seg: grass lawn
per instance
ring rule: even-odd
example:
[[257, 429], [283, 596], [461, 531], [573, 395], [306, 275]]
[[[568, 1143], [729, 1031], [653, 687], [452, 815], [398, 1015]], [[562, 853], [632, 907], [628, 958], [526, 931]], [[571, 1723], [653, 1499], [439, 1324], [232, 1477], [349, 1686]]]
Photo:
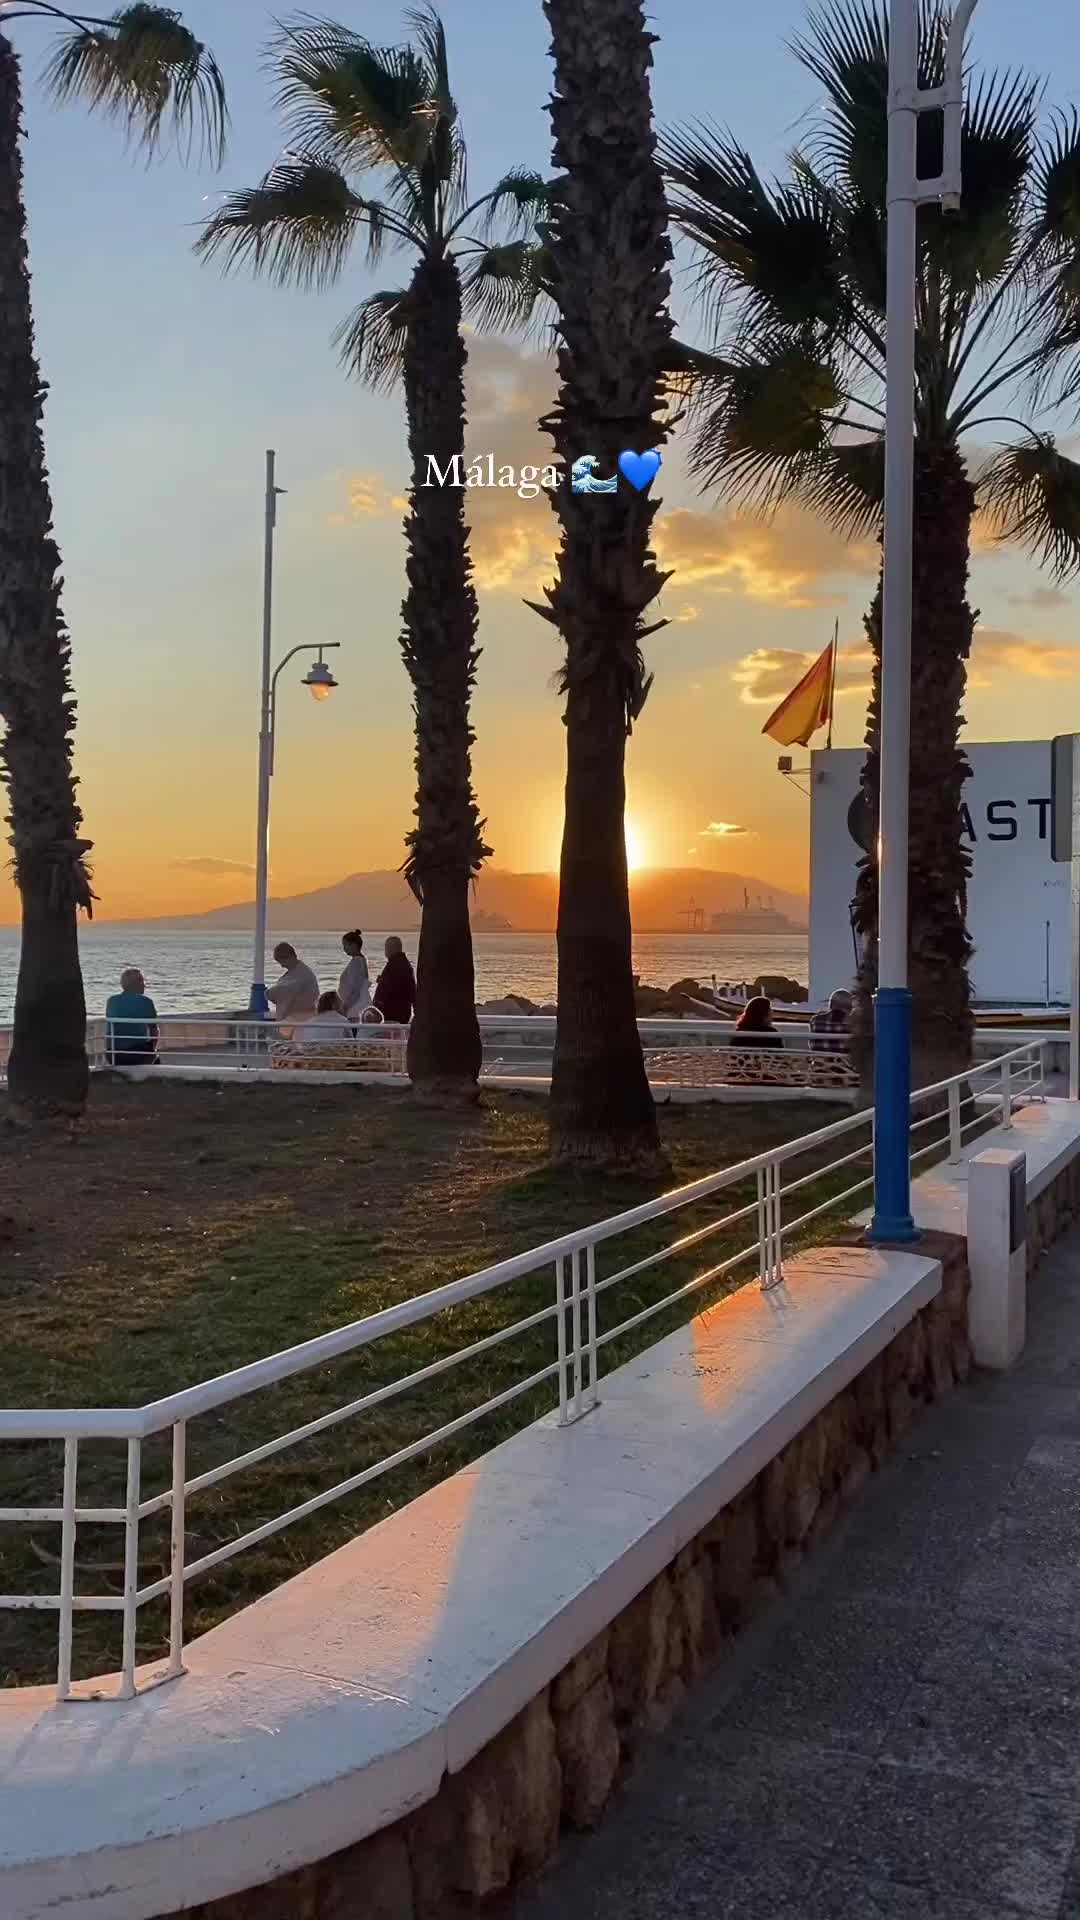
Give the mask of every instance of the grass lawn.
[[[72, 1142], [0, 1133], [0, 1302], [4, 1347], [0, 1398], [5, 1406], [139, 1405], [408, 1298], [651, 1197], [657, 1183], [556, 1174], [544, 1165], [546, 1106], [528, 1097], [486, 1093], [483, 1108], [463, 1115], [427, 1112], [396, 1091], [95, 1082], [86, 1130]], [[193, 1497], [188, 1506], [187, 1558], [193, 1560], [414, 1440], [555, 1358], [553, 1320], [432, 1381]], [[462, 1347], [554, 1300], [554, 1274], [549, 1270], [192, 1422], [187, 1439], [189, 1478]], [[555, 1381], [212, 1572], [187, 1589], [186, 1634], [191, 1637], [351, 1537], [555, 1403]], [[661, 1129], [678, 1185], [843, 1117], [835, 1107], [795, 1100], [782, 1104], [662, 1106]], [[600, 1301], [603, 1332], [755, 1237], [753, 1220], [614, 1288]], [[56, 1592], [59, 1526], [0, 1525], [0, 1592]], [[55, 1615], [0, 1610], [0, 1685], [52, 1679], [55, 1671]], [[0, 1506], [59, 1505], [62, 1449], [50, 1442], [0, 1445]], [[754, 1198], [751, 1183], [711, 1204], [612, 1243], [598, 1258], [599, 1277]], [[88, 1524], [79, 1528], [77, 1593], [119, 1593], [122, 1529]], [[80, 1452], [79, 1505], [122, 1505], [123, 1445], [83, 1442]], [[119, 1615], [76, 1614], [76, 1677], [119, 1665]], [[751, 1265], [605, 1349], [608, 1369], [754, 1271]], [[159, 1579], [169, 1568], [164, 1516], [143, 1523], [139, 1585]], [[140, 1611], [139, 1658], [155, 1658], [165, 1647], [168, 1601], [162, 1598]], [[143, 1445], [143, 1497], [168, 1485], [168, 1435]], [[850, 1167], [803, 1190], [806, 1208], [860, 1176]]]

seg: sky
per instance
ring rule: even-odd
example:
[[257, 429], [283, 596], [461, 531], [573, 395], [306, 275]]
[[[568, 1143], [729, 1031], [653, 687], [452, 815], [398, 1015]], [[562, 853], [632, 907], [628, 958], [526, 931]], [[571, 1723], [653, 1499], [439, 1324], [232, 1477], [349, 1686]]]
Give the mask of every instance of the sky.
[[[165, 154], [148, 167], [111, 124], [45, 101], [36, 81], [50, 32], [36, 21], [14, 24], [27, 76], [27, 186], [38, 345], [49, 390], [46, 429], [79, 704], [77, 763], [103, 918], [194, 911], [250, 896], [254, 855], [264, 449], [277, 449], [280, 484], [274, 653], [304, 641], [334, 641], [338, 693], [318, 707], [291, 674], [282, 680], [272, 822], [272, 890], [283, 895], [331, 883], [350, 871], [398, 867], [412, 808], [412, 700], [397, 645], [403, 576], [401, 503], [408, 473], [400, 396], [370, 394], [342, 373], [329, 339], [337, 321], [375, 286], [400, 283], [392, 256], [372, 279], [359, 251], [341, 284], [326, 293], [283, 291], [196, 261], [190, 247], [220, 190], [253, 184], [284, 144], [262, 55], [275, 23], [263, 0], [188, 0], [184, 17], [215, 50], [229, 89], [233, 131], [220, 176]], [[877, 560], [796, 513], [774, 528], [746, 522], [697, 492], [673, 443], [659, 482], [658, 550], [675, 572], [659, 608], [672, 624], [647, 644], [656, 684], [628, 752], [632, 856], [645, 865], [723, 867], [797, 889], [806, 886], [808, 802], [775, 772], [777, 747], [760, 733], [764, 717], [840, 624], [843, 664], [835, 743], [861, 739], [866, 675], [861, 623]], [[554, 632], [522, 604], [549, 575], [555, 520], [546, 496], [471, 493], [483, 649], [475, 705], [475, 779], [497, 867], [535, 871], [558, 863], [564, 737], [553, 680], [559, 660]], [[712, 10], [696, 0], [655, 0], [655, 115], [662, 126], [708, 116], [732, 128], [766, 171], [780, 167], [814, 90], [784, 45], [804, 16], [795, 0]], [[1080, 726], [1080, 646], [1074, 646], [1077, 593], [1058, 593], [1022, 555], [978, 552], [971, 594], [983, 617], [967, 706], [970, 738], [1040, 737]], [[472, 188], [516, 165], [549, 170], [547, 31], [539, 0], [443, 0], [455, 89], [468, 139]], [[471, 342], [468, 450], [518, 465], [546, 457], [535, 423], [553, 388], [550, 362], [509, 342]], [[1049, 75], [1048, 102], [1080, 101], [1080, 36], [1067, 27], [1073, 0], [1037, 0], [1027, 9], [981, 0], [973, 44], [984, 62], [1028, 64]], [[402, 8], [388, 0], [341, 0], [336, 16], [379, 43], [399, 39]], [[685, 260], [676, 276], [675, 313], [692, 338], [696, 324]], [[17, 919], [15, 893], [0, 874], [0, 923]]]

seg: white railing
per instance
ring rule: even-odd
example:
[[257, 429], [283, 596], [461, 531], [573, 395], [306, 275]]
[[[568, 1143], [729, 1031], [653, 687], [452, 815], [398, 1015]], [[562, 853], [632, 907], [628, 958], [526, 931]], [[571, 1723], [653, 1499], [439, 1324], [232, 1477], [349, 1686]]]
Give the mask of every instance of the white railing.
[[[121, 1614], [122, 1645], [119, 1698], [136, 1692], [136, 1636], [139, 1611], [160, 1598], [169, 1604], [168, 1659], [147, 1685], [183, 1673], [185, 1587], [240, 1554], [423, 1454], [521, 1397], [550, 1387], [565, 1427], [597, 1406], [602, 1351], [754, 1260], [763, 1290], [784, 1282], [784, 1244], [828, 1213], [849, 1217], [873, 1180], [873, 1116], [861, 1112], [615, 1216], [304, 1343], [138, 1408], [0, 1411], [0, 1443], [64, 1445], [60, 1504], [0, 1507], [0, 1523], [60, 1527], [59, 1583], [55, 1593], [0, 1593], [0, 1608], [48, 1610], [58, 1615], [57, 1697], [71, 1699], [74, 1615], [107, 1610]], [[187, 1545], [191, 1504], [225, 1480], [389, 1402], [538, 1329], [554, 1328], [545, 1362], [464, 1411], [281, 1513], [189, 1559]], [[187, 1470], [190, 1424], [244, 1397], [314, 1370], [547, 1271], [553, 1284], [549, 1301], [515, 1317], [463, 1348], [369, 1389], [327, 1413], [192, 1475]], [[938, 1132], [912, 1149], [913, 1164], [931, 1153], [959, 1154], [966, 1134], [987, 1121], [1010, 1125], [1015, 1104], [1042, 1092], [1044, 1043], [1038, 1040], [913, 1096], [913, 1111], [931, 1102], [930, 1114], [913, 1114], [912, 1137], [935, 1125]], [[118, 1595], [76, 1592], [76, 1545], [79, 1526], [116, 1526], [123, 1529], [123, 1582]], [[120, 1442], [126, 1447], [123, 1499], [104, 1505], [80, 1505], [78, 1483], [82, 1447]], [[677, 1285], [618, 1319], [602, 1311], [615, 1291], [671, 1262]], [[169, 1524], [169, 1572], [140, 1584], [140, 1529], [156, 1518]], [[151, 1470], [168, 1483], [146, 1498], [143, 1452], [149, 1446]], [[701, 1271], [696, 1250], [724, 1237]], [[667, 1239], [664, 1225], [688, 1215], [684, 1230]], [[730, 1244], [744, 1225], [754, 1236], [743, 1244]], [[168, 1437], [167, 1469], [156, 1442]]]

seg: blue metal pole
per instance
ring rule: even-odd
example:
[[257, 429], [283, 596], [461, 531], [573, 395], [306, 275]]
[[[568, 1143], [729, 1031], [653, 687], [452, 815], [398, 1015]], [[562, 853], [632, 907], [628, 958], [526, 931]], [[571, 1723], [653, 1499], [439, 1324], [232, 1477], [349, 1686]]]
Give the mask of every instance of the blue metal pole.
[[911, 1212], [909, 1142], [911, 1079], [912, 997], [908, 988], [880, 987], [875, 997], [875, 1161], [874, 1212], [870, 1239], [877, 1243], [915, 1240], [919, 1236]]

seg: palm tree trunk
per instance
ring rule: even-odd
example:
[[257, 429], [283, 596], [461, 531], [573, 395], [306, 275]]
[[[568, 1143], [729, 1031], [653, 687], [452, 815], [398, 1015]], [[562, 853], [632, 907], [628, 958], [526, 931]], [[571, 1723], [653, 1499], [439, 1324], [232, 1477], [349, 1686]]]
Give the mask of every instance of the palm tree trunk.
[[60, 557], [52, 534], [52, 505], [45, 466], [42, 427], [44, 389], [35, 355], [22, 183], [20, 82], [17, 58], [8, 39], [0, 33], [0, 420], [0, 715], [7, 724], [1, 759], [8, 787], [16, 882], [21, 894], [23, 925], [9, 1081], [10, 1111], [20, 1119], [82, 1112], [88, 1088], [84, 999], [77, 940], [77, 912], [91, 907], [91, 896], [72, 767], [75, 709], [70, 676], [70, 645], [60, 605]]
[[[546, 611], [565, 643], [567, 773], [558, 924], [558, 1017], [550, 1112], [552, 1154], [578, 1164], [657, 1164], [659, 1153], [656, 1119], [636, 1024], [624, 824], [625, 742], [649, 692], [640, 645], [647, 634], [642, 615], [664, 585], [649, 544], [657, 501], [622, 482], [616, 496], [578, 496], [565, 485], [552, 497], [562, 523], [557, 579]], [[661, 370], [671, 345], [669, 254], [664, 186], [654, 151], [650, 90], [651, 44], [640, 0], [544, 0], [556, 70], [552, 113], [556, 169], [562, 178], [553, 214], [552, 274], [560, 314], [559, 397], [548, 427], [567, 471], [580, 455], [595, 454], [605, 477], [614, 472], [620, 451], [657, 448], [665, 436], [659, 417]]]
[[[973, 950], [965, 925], [970, 856], [962, 839], [962, 790], [971, 768], [958, 743], [968, 660], [976, 617], [967, 602], [970, 528], [976, 499], [960, 453], [954, 444], [916, 447], [913, 589], [909, 868], [909, 981], [914, 1001], [913, 1087], [930, 1085], [964, 1069], [972, 1060], [973, 1023], [968, 965]], [[859, 983], [857, 1034], [864, 1091], [872, 1078], [872, 1011], [870, 999], [877, 982], [878, 879], [876, 851], [861, 863], [853, 911], [865, 944]], [[880, 736], [881, 586], [865, 623], [875, 660], [862, 784], [867, 820], [877, 822], [879, 808]]]
[[441, 471], [464, 451], [466, 354], [461, 328], [461, 289], [454, 260], [436, 255], [421, 260], [412, 281], [404, 377], [413, 481], [406, 524], [408, 590], [403, 606], [402, 652], [413, 685], [416, 722], [417, 825], [408, 837], [407, 878], [422, 904], [415, 1015], [409, 1041], [408, 1068], [416, 1091], [429, 1098], [475, 1099], [482, 1054], [476, 1010], [469, 888], [488, 852], [472, 786], [469, 706], [477, 660], [477, 603], [472, 581], [462, 489], [426, 484], [429, 456], [435, 456]]

